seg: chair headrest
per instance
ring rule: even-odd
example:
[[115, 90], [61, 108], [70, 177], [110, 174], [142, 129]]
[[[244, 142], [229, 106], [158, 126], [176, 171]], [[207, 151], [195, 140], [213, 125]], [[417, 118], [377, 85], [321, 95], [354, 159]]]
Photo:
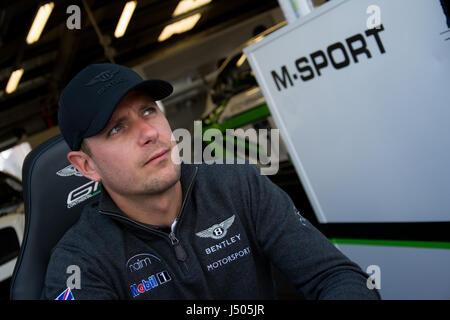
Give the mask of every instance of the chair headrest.
[[100, 185], [82, 176], [68, 161], [67, 153], [71, 151], [61, 135], [57, 135], [32, 150], [25, 159], [22, 172], [25, 209], [25, 228], [23, 241], [12, 278], [10, 295], [11, 299], [39, 299], [42, 292], [48, 262], [53, 248], [65, 233], [79, 218], [83, 207], [88, 203], [96, 199], [101, 190]]

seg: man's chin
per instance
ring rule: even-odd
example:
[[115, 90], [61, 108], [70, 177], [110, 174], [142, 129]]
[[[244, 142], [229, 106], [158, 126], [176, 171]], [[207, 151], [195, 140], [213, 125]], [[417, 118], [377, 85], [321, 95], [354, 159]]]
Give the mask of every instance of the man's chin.
[[160, 177], [155, 178], [151, 178], [145, 185], [144, 189], [146, 194], [161, 194], [165, 192], [174, 186], [180, 180], [181, 174], [181, 165], [173, 164], [173, 168], [168, 173], [166, 172], [162, 173]]

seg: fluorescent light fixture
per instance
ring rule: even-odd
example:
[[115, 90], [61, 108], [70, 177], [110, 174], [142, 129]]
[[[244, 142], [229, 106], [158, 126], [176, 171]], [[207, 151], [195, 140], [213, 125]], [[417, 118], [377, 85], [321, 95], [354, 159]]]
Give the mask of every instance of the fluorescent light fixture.
[[38, 11], [35, 17], [29, 32], [27, 36], [26, 41], [28, 44], [31, 44], [38, 41], [48, 19], [52, 11], [54, 6], [54, 2], [50, 2], [46, 4], [41, 6]]
[[185, 13], [205, 5], [211, 2], [211, 0], [181, 0], [178, 4], [172, 15], [174, 17]]
[[125, 33], [130, 20], [136, 7], [137, 3], [137, 1], [129, 1], [125, 5], [118, 23], [115, 30], [114, 35], [117, 39], [118, 38], [122, 37]]
[[236, 66], [239, 67], [243, 64], [246, 59], [246, 55], [243, 53], [236, 63]]
[[161, 42], [169, 38], [174, 34], [178, 34], [189, 31], [190, 30], [194, 27], [200, 18], [202, 14], [198, 13], [166, 26], [161, 33], [158, 38], [158, 41]]
[[13, 71], [8, 81], [6, 88], [6, 93], [9, 94], [15, 91], [17, 87], [22, 75], [24, 71], [24, 69], [23, 68]]
[[260, 35], [250, 40], [251, 45], [252, 44], [258, 42], [264, 38], [264, 36], [262, 35]]

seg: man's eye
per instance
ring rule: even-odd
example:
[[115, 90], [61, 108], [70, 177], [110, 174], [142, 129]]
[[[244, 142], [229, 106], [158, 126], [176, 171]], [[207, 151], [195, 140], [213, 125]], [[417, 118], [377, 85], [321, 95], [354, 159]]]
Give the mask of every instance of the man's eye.
[[150, 114], [154, 112], [155, 112], [155, 108], [154, 107], [150, 107], [150, 108], [145, 109], [144, 113], [143, 113], [145, 116]]
[[119, 125], [118, 125], [114, 127], [109, 131], [109, 135], [111, 136], [116, 134], [121, 130], [121, 126]]

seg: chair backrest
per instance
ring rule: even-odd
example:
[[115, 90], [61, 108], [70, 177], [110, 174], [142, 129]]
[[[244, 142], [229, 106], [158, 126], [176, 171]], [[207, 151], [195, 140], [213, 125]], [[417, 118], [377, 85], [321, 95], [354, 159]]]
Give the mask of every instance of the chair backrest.
[[47, 267], [52, 250], [63, 235], [79, 218], [83, 207], [89, 202], [95, 199], [100, 192], [99, 184], [89, 180], [81, 175], [67, 160], [67, 154], [70, 150], [61, 135], [57, 135], [32, 150], [25, 159], [22, 172], [23, 193], [25, 208], [25, 227], [23, 241], [14, 271], [11, 283], [10, 298], [14, 300], [21, 299], [39, 299], [42, 291]]

